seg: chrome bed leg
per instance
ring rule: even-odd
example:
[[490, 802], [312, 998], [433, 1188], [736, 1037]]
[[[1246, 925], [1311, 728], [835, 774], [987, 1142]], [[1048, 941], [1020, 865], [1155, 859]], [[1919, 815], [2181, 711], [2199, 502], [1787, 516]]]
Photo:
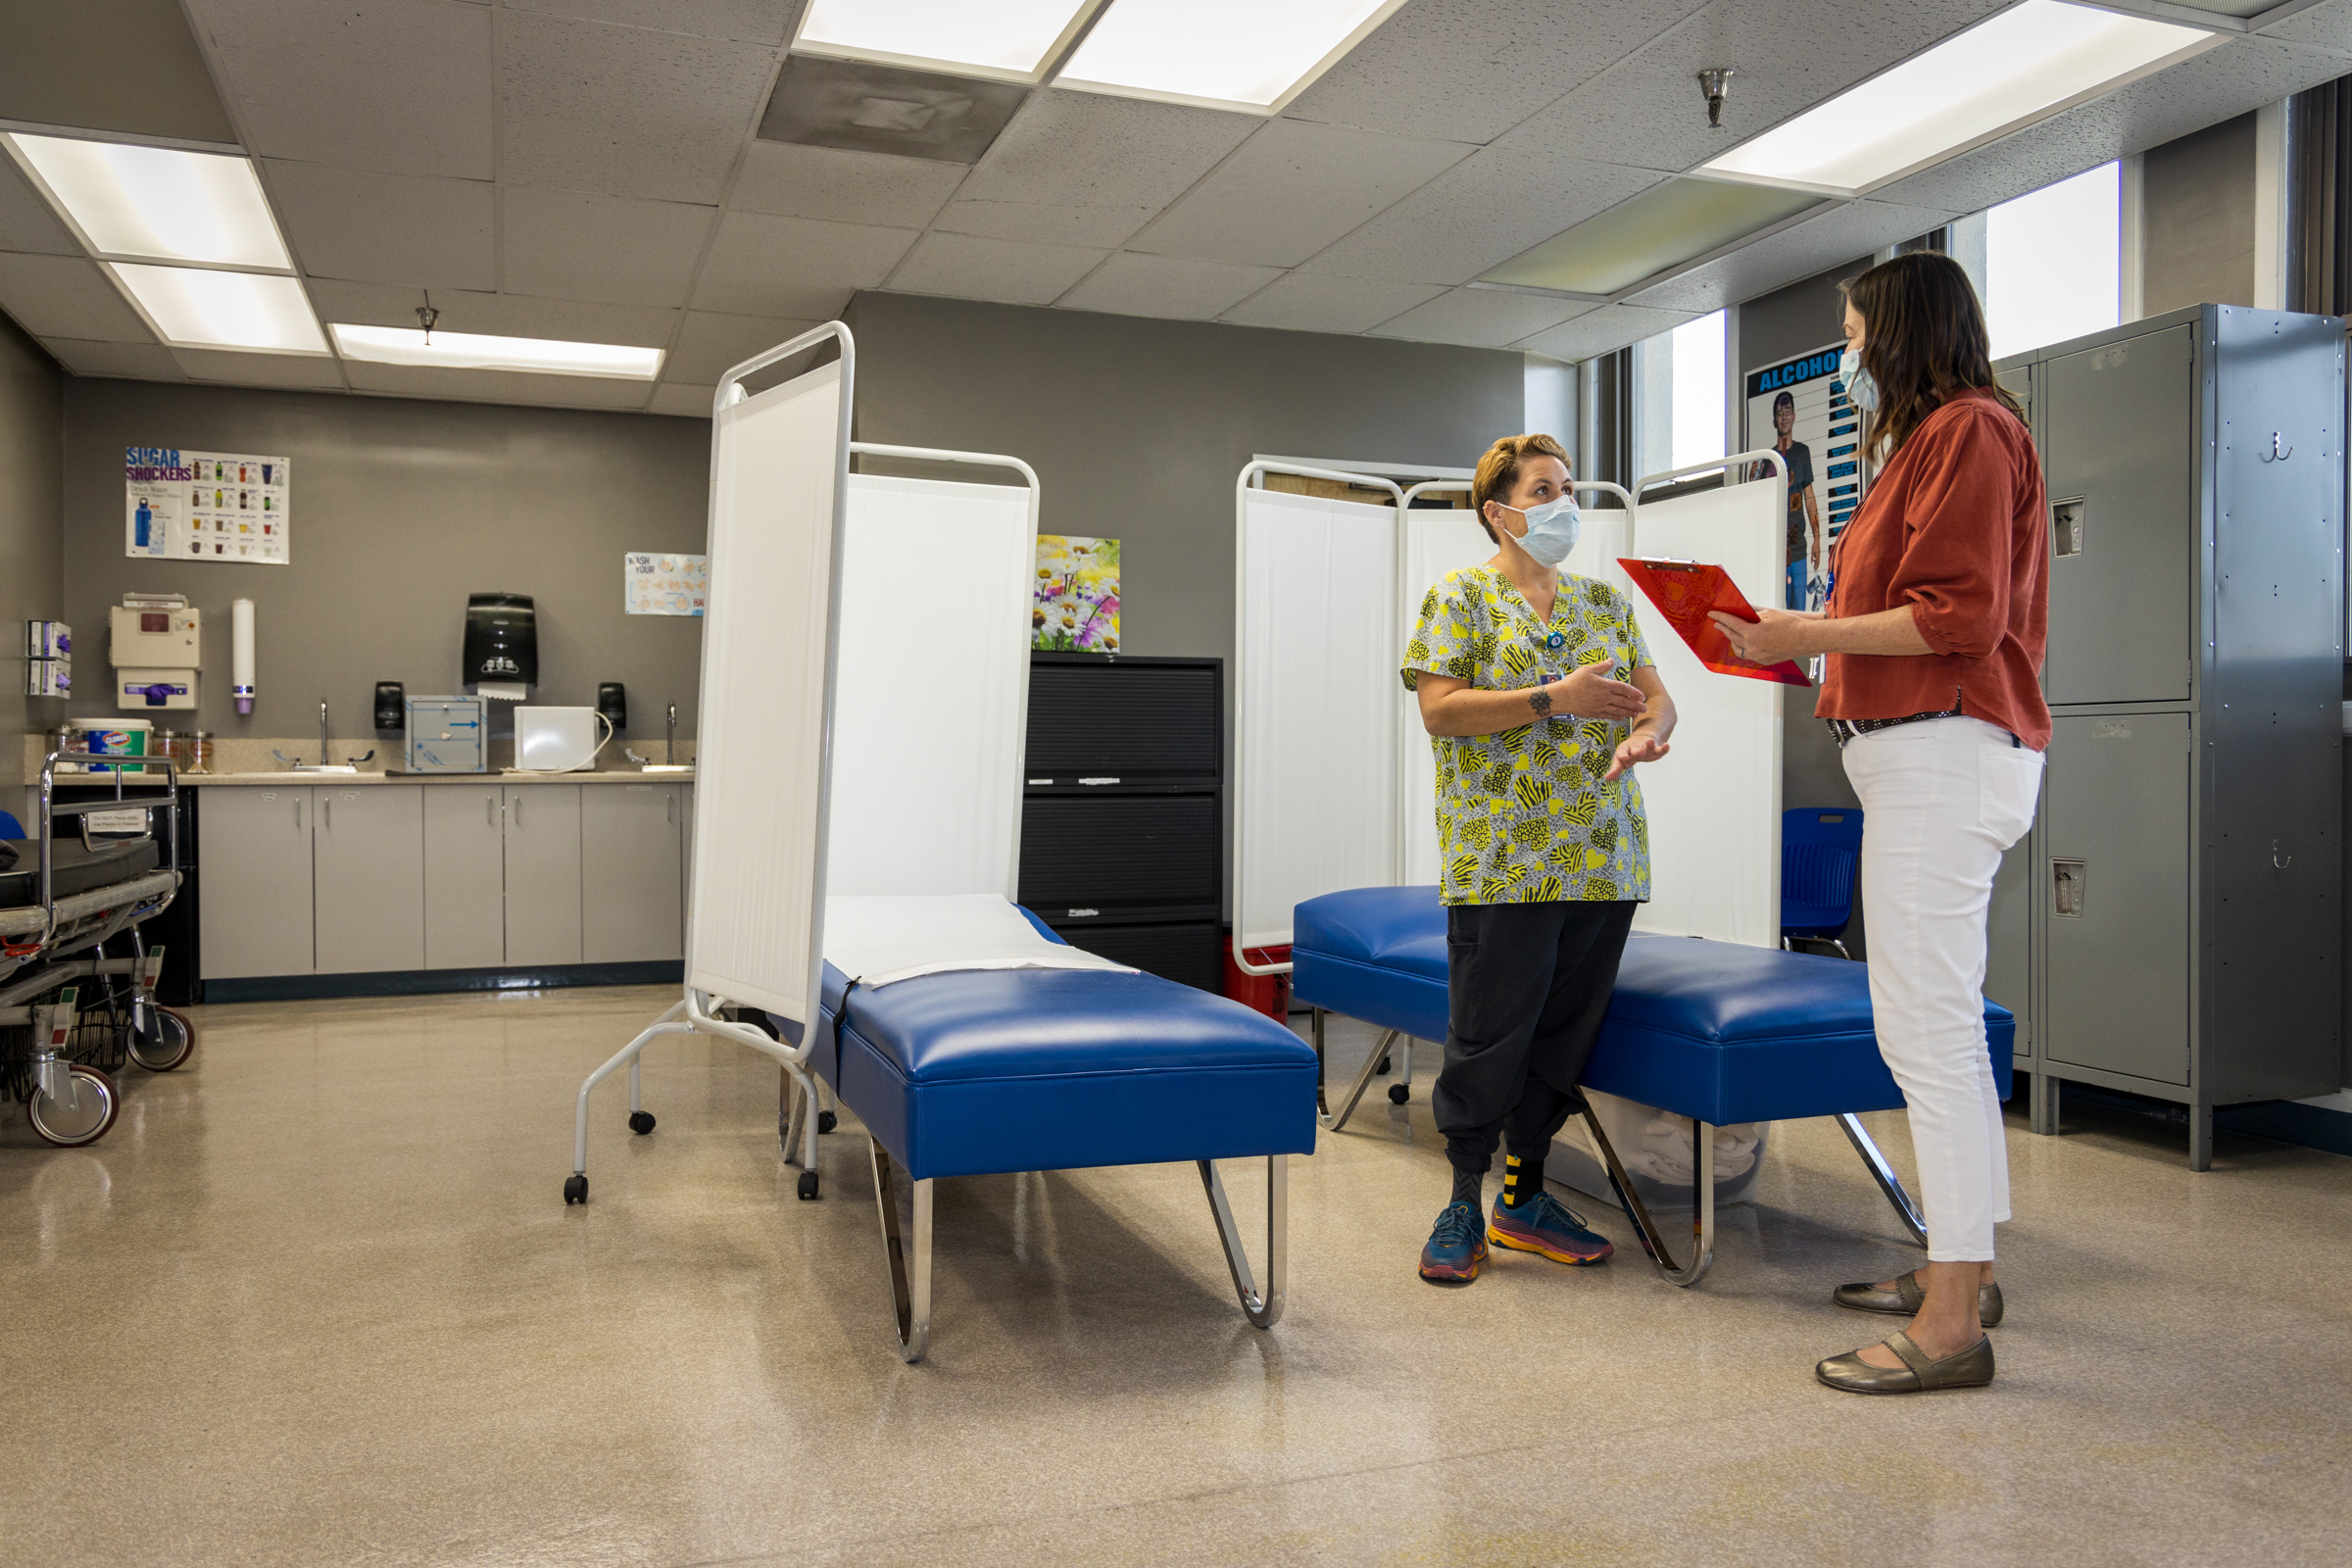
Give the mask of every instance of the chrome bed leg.
[[1900, 1180], [1854, 1113], [1841, 1113], [1836, 1119], [1916, 1244], [1924, 1248], [1929, 1244], [1924, 1220]]
[[1655, 1267], [1668, 1282], [1686, 1289], [1698, 1283], [1711, 1268], [1714, 1260], [1715, 1218], [1713, 1126], [1693, 1118], [1695, 1187], [1692, 1249], [1688, 1264], [1677, 1264], [1665, 1246], [1664, 1237], [1625, 1172], [1594, 1112], [1588, 1103], [1582, 1110], [1588, 1127], [1604, 1159], [1613, 1188]]
[[1326, 1131], [1337, 1132], [1345, 1126], [1398, 1034], [1395, 1029], [1385, 1032], [1367, 1055], [1362, 1068], [1336, 1114], [1329, 1111], [1322, 1086], [1319, 1081], [1317, 1092], [1317, 1123]]
[[1266, 1288], [1262, 1296], [1256, 1289], [1247, 1254], [1225, 1192], [1212, 1160], [1197, 1161], [1242, 1307], [1251, 1326], [1269, 1330], [1282, 1316], [1287, 1301], [1287, 1243], [1288, 1237], [1287, 1155], [1267, 1156], [1267, 1244]]
[[909, 1364], [920, 1361], [927, 1351], [931, 1310], [933, 1178], [911, 1183], [912, 1234], [911, 1264], [902, 1236], [896, 1198], [896, 1176], [891, 1158], [878, 1141], [868, 1138], [886, 1253], [891, 1272], [898, 1340], [903, 1359]]

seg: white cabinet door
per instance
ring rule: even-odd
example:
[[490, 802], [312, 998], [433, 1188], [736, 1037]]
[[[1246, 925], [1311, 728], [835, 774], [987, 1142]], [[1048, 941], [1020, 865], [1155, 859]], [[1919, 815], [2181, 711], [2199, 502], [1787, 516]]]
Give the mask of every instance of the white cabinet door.
[[263, 788], [226, 786], [203, 788], [199, 811], [199, 909], [203, 973], [207, 979], [311, 974], [315, 971], [311, 789], [306, 787]]
[[695, 844], [695, 823], [694, 819], [696, 793], [693, 784], [680, 785], [680, 814], [682, 833], [680, 873], [681, 950], [683, 955], [691, 925], [692, 894], [692, 874]]
[[582, 962], [581, 810], [582, 786], [554, 784], [504, 785], [507, 821], [504, 840], [506, 964], [515, 966], [573, 964]]
[[424, 968], [431, 969], [497, 967], [505, 961], [503, 801], [500, 785], [423, 786], [424, 900]]
[[343, 787], [321, 784], [312, 788], [318, 819], [314, 834], [317, 967], [323, 974], [417, 970], [424, 965], [422, 785], [373, 785]]
[[682, 956], [680, 914], [681, 846], [679, 788], [673, 783], [588, 785], [581, 790], [582, 909], [582, 959], [591, 963], [673, 960]]

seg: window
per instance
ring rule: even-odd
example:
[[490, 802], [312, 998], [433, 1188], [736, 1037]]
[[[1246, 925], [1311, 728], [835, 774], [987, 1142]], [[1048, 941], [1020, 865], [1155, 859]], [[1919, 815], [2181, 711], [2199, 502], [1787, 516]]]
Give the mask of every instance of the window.
[[1997, 359], [2117, 325], [2121, 320], [2120, 165], [2111, 163], [1990, 209], [1985, 216], [1985, 306], [1993, 358]]
[[1726, 343], [1724, 312], [1717, 312], [1642, 341], [1638, 347], [1641, 375], [1640, 421], [1637, 427], [1640, 476], [1713, 461], [1726, 456]]

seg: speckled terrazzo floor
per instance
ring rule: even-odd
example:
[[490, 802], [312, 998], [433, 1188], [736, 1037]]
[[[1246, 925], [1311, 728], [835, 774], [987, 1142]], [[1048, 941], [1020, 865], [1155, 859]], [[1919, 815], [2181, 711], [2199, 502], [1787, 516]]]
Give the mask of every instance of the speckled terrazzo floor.
[[[1468, 1291], [1426, 1288], [1410, 1266], [1446, 1183], [1422, 1086], [1400, 1110], [1372, 1096], [1354, 1124], [1292, 1165], [1292, 1307], [1271, 1334], [1243, 1323], [1189, 1165], [943, 1182], [933, 1358], [911, 1369], [898, 1360], [863, 1140], [851, 1123], [824, 1141], [825, 1200], [801, 1204], [774, 1143], [775, 1068], [751, 1054], [692, 1042], [656, 1047], [645, 1074], [658, 1133], [630, 1139], [618, 1081], [594, 1106], [589, 1206], [561, 1204], [577, 1081], [666, 1004], [655, 990], [211, 1007], [191, 1068], [161, 1078], [130, 1070], [121, 1124], [89, 1151], [48, 1151], [10, 1106], [0, 1140], [0, 1564], [793, 1564], [2313, 1563], [2344, 1560], [2352, 1518], [2352, 1160], [2224, 1134], [2203, 1177], [2161, 1129], [2071, 1104], [2066, 1137], [2010, 1132], [2018, 1221], [2004, 1232], [2000, 1382], [1988, 1392], [1871, 1401], [1818, 1388], [1809, 1366], [1884, 1326], [1829, 1304], [1832, 1284], [1910, 1266], [1888, 1212], [1831, 1122], [1782, 1124], [1754, 1205], [1726, 1210], [1717, 1269], [1692, 1292], [1662, 1285], [1635, 1250], [1583, 1272], [1510, 1254]], [[1237, 1210], [1255, 1215], [1263, 1177], [1248, 1164], [1226, 1171]], [[1900, 1169], [1910, 1169], [1900, 1115], [1869, 1118]], [[1335, 1072], [1369, 1037], [1335, 1025]]]

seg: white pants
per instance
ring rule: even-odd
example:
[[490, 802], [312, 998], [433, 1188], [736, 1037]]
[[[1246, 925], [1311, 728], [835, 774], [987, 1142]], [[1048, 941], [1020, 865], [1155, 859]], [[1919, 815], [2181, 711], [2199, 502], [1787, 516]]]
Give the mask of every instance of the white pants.
[[2043, 764], [2042, 754], [2018, 746], [2008, 732], [1975, 718], [1955, 717], [1905, 724], [1857, 737], [1844, 748], [1843, 761], [1864, 812], [1861, 880], [1872, 1001], [1881, 1054], [1905, 1095], [1934, 1262], [1989, 1261], [1994, 1257], [1994, 1224], [2011, 1218], [2004, 1131], [1983, 1014], [1988, 906], [2001, 857], [2032, 826]]

